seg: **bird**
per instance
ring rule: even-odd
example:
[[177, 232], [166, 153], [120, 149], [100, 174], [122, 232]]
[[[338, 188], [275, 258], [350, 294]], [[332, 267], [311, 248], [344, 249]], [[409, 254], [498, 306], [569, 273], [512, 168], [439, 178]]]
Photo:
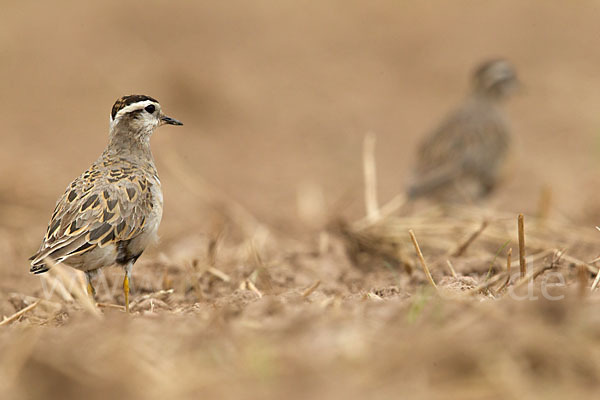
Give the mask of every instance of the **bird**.
[[482, 62], [472, 74], [471, 89], [465, 101], [422, 141], [418, 150], [416, 164], [413, 169], [412, 178], [407, 191], [407, 199], [412, 200], [423, 197], [444, 202], [470, 202], [484, 198], [492, 192], [503, 175], [509, 152], [511, 139], [511, 132], [501, 104], [521, 86], [514, 66], [507, 59], [497, 58]]
[[158, 227], [161, 221], [163, 208], [163, 197], [160, 180], [156, 168], [150, 146], [150, 137], [160, 125], [183, 125], [183, 123], [164, 114], [158, 101], [147, 95], [128, 95], [118, 98], [111, 109], [109, 131], [109, 142], [102, 154], [89, 168], [70, 183], [57, 202], [39, 249], [30, 259], [31, 263], [30, 272], [36, 274], [47, 272], [53, 264], [61, 263], [85, 272], [88, 294], [94, 299], [95, 291], [92, 281], [101, 268], [116, 264], [124, 268], [123, 288], [125, 299], [125, 309], [129, 314], [129, 297], [132, 267], [148, 245], [156, 240]]

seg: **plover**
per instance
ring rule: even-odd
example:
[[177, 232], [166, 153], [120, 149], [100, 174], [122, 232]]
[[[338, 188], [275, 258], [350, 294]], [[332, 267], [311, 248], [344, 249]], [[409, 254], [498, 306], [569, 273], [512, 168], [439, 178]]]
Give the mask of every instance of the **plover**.
[[93, 165], [72, 182], [57, 202], [40, 248], [31, 258], [31, 273], [38, 274], [49, 270], [48, 261], [65, 264], [85, 272], [88, 292], [93, 297], [95, 293], [91, 280], [100, 268], [116, 264], [122, 266], [125, 271], [123, 286], [126, 310], [129, 311], [129, 294], [132, 267], [149, 243], [154, 240], [162, 216], [163, 200], [161, 185], [150, 148], [150, 138], [156, 128], [164, 124], [179, 125], [183, 123], [164, 115], [157, 100], [145, 95], [130, 95], [119, 98], [113, 105], [110, 118], [109, 144]]
[[472, 90], [464, 104], [451, 114], [422, 142], [418, 152], [416, 164], [408, 191], [408, 199], [426, 196], [445, 201], [471, 201], [488, 195], [495, 186], [502, 174], [510, 143], [510, 132], [507, 120], [500, 105], [519, 85], [515, 69], [509, 62], [503, 59], [495, 59], [481, 64], [475, 71], [472, 78]]

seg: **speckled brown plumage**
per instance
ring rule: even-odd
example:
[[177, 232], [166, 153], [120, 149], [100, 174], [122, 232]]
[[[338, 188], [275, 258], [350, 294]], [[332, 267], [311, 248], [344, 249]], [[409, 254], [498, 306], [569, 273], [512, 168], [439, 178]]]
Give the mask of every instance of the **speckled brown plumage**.
[[155, 237], [162, 215], [163, 202], [160, 182], [150, 148], [149, 139], [156, 127], [163, 124], [181, 125], [181, 123], [162, 114], [159, 103], [148, 96], [133, 95], [120, 98], [112, 108], [109, 144], [97, 161], [69, 185], [57, 203], [38, 252], [31, 257], [31, 273], [40, 273], [48, 271], [47, 258], [56, 263], [63, 263], [86, 272], [89, 285], [94, 272], [100, 268], [117, 263], [125, 267], [127, 277], [133, 264]]
[[514, 69], [506, 60], [494, 60], [481, 64], [474, 73], [472, 92], [463, 105], [446, 119], [439, 127], [423, 140], [419, 149], [411, 183], [408, 190], [409, 199], [426, 196], [440, 200], [455, 201], [473, 200], [488, 195], [496, 185], [502, 173], [510, 143], [510, 129], [500, 106], [501, 101], [511, 93], [518, 83]]
[[[57, 203], [41, 247], [34, 257], [32, 272], [38, 272], [36, 267], [44, 268], [43, 259], [49, 255], [56, 262], [69, 259], [69, 264], [85, 271], [84, 259], [78, 256], [95, 248], [129, 240], [144, 231], [146, 220], [155, 207], [163, 206], [153, 195], [153, 189], [160, 190], [160, 183], [152, 161], [140, 164], [124, 158], [114, 159], [108, 154], [103, 154], [101, 158], [71, 184]], [[122, 264], [127, 262], [129, 257], [134, 255], [120, 254], [116, 261]]]

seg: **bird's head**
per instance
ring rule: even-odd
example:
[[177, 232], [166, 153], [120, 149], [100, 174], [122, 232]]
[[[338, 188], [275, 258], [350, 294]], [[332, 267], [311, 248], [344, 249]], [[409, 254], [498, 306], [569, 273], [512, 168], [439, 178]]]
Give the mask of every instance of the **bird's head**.
[[176, 125], [183, 125], [180, 121], [166, 116], [162, 111], [159, 102], [150, 96], [142, 95], [128, 95], [120, 98], [115, 102], [112, 108], [110, 120], [111, 136], [118, 135], [128, 135], [140, 140], [148, 140], [157, 127], [165, 124]]
[[472, 80], [473, 89], [476, 94], [484, 97], [496, 99], [504, 99], [514, 92], [520, 85], [515, 69], [509, 61], [502, 59], [495, 59], [483, 63], [478, 66], [474, 72]]

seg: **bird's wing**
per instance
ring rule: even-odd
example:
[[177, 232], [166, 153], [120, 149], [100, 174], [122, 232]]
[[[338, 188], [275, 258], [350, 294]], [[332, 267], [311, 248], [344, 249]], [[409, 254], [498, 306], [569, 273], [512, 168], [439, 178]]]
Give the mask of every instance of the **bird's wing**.
[[418, 154], [417, 164], [414, 172], [413, 181], [409, 188], [409, 197], [415, 197], [454, 183], [459, 178], [466, 174], [477, 175], [483, 175], [496, 169], [499, 157], [505, 152], [507, 145], [507, 130], [503, 120], [492, 114], [487, 116], [477, 110], [463, 109], [452, 115], [429, 136], [425, 140], [421, 145]]
[[141, 176], [121, 175], [111, 177], [110, 173], [96, 173], [92, 169], [85, 172], [69, 186], [58, 202], [48, 226], [47, 232], [37, 253], [31, 257], [31, 272], [43, 272], [47, 270], [43, 260], [47, 257], [57, 263], [92, 250], [97, 247], [104, 247], [110, 244], [134, 238], [144, 230], [146, 219], [152, 210], [150, 187], [148, 180]]

